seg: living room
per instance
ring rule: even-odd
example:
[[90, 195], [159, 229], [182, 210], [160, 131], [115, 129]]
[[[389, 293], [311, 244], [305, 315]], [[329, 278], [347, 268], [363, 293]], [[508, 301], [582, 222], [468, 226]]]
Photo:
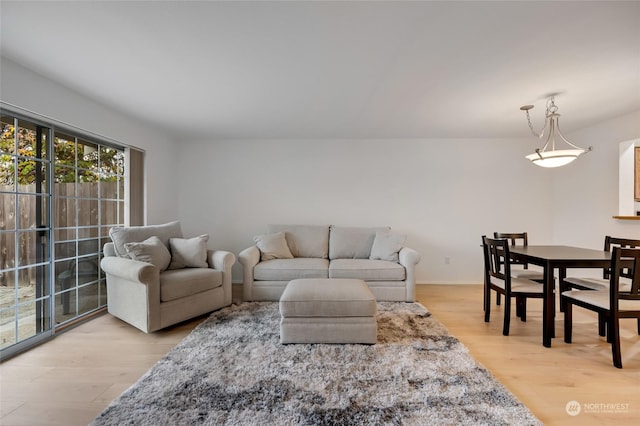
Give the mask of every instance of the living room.
[[[273, 222], [351, 226], [386, 226], [407, 236], [407, 244], [421, 254], [415, 279], [419, 286], [481, 284], [483, 264], [480, 236], [497, 231], [528, 231], [530, 244], [559, 244], [600, 249], [605, 234], [640, 239], [638, 221], [613, 219], [619, 212], [619, 144], [640, 138], [639, 7], [638, 2], [528, 2], [508, 3], [474, 2], [376, 2], [224, 4], [206, 13], [188, 13], [174, 2], [168, 10], [152, 2], [138, 3], [127, 15], [102, 3], [91, 5], [2, 1], [1, 106], [51, 119], [145, 151], [145, 221], [152, 225], [180, 219], [185, 236], [210, 234], [209, 247], [240, 253]], [[579, 146], [594, 149], [567, 166], [554, 169], [539, 168], [524, 158], [544, 143], [532, 135], [520, 106], [532, 103], [531, 118], [538, 131], [543, 124], [546, 96], [554, 91], [566, 138]], [[5, 21], [19, 18], [24, 26], [37, 6], [46, 11], [34, 27], [55, 16], [61, 22], [45, 36], [27, 35]], [[154, 27], [162, 28], [167, 11], [177, 13], [175, 26], [188, 34], [178, 40], [174, 31], [164, 31], [154, 40]], [[637, 374], [638, 362], [611, 374]], [[234, 286], [242, 285], [242, 268], [234, 265]], [[481, 293], [472, 313], [482, 322]], [[96, 11], [103, 14], [102, 26], [89, 20]], [[106, 32], [118, 16], [118, 31]], [[163, 62], [184, 61], [185, 67], [170, 66]], [[48, 68], [35, 58], [45, 58], [55, 66]], [[539, 340], [540, 329], [526, 331]], [[198, 7], [216, 7], [210, 1]]]

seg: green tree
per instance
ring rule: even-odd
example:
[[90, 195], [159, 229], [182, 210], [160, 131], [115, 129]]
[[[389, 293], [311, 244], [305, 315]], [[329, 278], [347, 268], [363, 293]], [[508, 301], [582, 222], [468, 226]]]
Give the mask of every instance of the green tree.
[[[61, 183], [82, 182], [115, 181], [124, 174], [124, 156], [122, 151], [116, 149], [87, 142], [69, 140], [57, 135], [54, 138], [54, 150], [55, 182]], [[37, 159], [46, 158], [47, 148], [47, 139], [43, 138], [41, 152], [37, 153], [37, 134], [35, 130], [22, 127], [18, 127], [16, 136], [16, 128], [13, 124], [2, 122], [0, 130], [0, 185], [11, 185], [15, 183], [22, 185], [35, 183], [38, 166], [44, 171], [44, 163]], [[15, 182], [15, 172], [16, 158], [18, 166], [17, 182]]]

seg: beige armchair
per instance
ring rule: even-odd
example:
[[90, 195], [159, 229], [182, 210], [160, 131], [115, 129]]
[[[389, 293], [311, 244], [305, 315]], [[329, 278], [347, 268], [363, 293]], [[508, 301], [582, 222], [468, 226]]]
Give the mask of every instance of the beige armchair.
[[231, 252], [207, 249], [206, 244], [209, 236], [204, 235], [189, 239], [183, 239], [179, 221], [160, 225], [111, 228], [110, 235], [113, 242], [105, 244], [101, 266], [106, 275], [107, 285], [108, 312], [147, 333], [155, 331], [188, 319], [204, 314], [231, 304], [232, 296], [231, 270], [236, 258]]

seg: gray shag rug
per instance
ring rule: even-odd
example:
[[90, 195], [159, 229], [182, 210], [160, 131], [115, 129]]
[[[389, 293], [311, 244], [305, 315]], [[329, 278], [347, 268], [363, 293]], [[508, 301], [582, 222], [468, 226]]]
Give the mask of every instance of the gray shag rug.
[[279, 344], [279, 311], [277, 302], [253, 302], [230, 306], [214, 313], [146, 373], [141, 379], [114, 401], [94, 420], [93, 425], [428, 425], [446, 424], [525, 425], [541, 424], [533, 414], [470, 356], [466, 348], [419, 303], [378, 302], [378, 341], [377, 345]]

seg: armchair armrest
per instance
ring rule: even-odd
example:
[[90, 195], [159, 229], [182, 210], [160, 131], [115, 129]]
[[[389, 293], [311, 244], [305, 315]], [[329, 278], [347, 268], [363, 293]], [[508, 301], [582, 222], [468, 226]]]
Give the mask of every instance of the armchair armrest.
[[253, 267], [258, 264], [260, 260], [260, 252], [256, 245], [240, 251], [238, 258], [243, 267], [243, 301], [252, 301], [252, 289], [254, 280], [253, 277]]
[[207, 250], [207, 261], [210, 268], [222, 271], [223, 281], [222, 285], [225, 293], [224, 300], [225, 306], [231, 304], [232, 300], [232, 268], [236, 259], [234, 254], [228, 251], [218, 250]]
[[220, 270], [226, 273], [231, 273], [231, 269], [236, 259], [234, 254], [228, 251], [218, 250], [207, 250], [207, 261], [209, 266], [217, 270]]
[[106, 274], [114, 276], [124, 280], [148, 284], [152, 282], [157, 282], [157, 278], [159, 273], [159, 269], [151, 264], [130, 259], [115, 257], [106, 257], [102, 259], [100, 266]]
[[106, 274], [108, 307], [109, 313], [133, 325], [146, 333], [161, 328], [160, 307], [160, 269], [148, 263], [111, 256], [107, 256], [101, 260], [101, 267]]

